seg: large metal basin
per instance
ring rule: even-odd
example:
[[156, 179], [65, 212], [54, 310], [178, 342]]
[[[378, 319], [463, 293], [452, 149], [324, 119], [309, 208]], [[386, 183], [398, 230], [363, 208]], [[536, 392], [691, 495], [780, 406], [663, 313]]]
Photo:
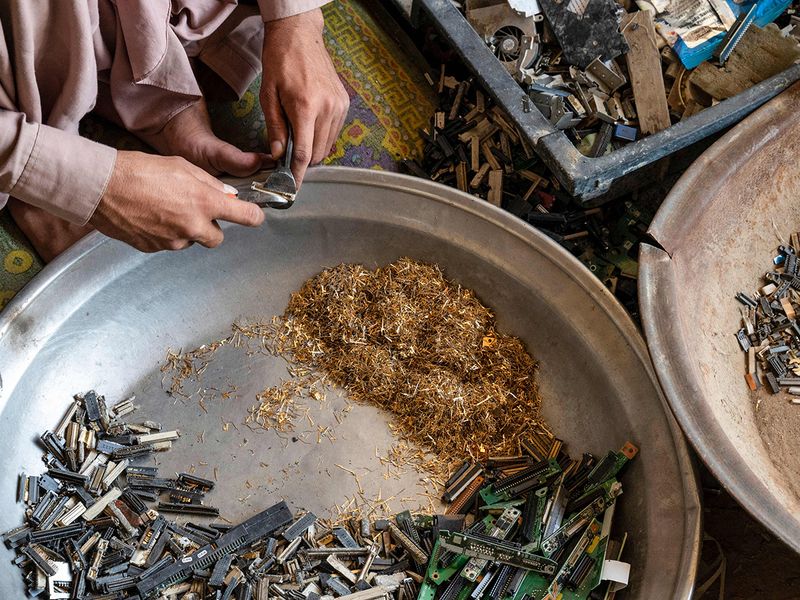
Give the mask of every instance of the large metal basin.
[[744, 383], [745, 359], [733, 334], [741, 325], [739, 306], [733, 296], [739, 291], [753, 292], [770, 266], [770, 259], [778, 244], [788, 242], [790, 233], [800, 230], [800, 118], [800, 86], [796, 85], [745, 120], [705, 152], [674, 187], [651, 225], [650, 233], [663, 249], [650, 245], [642, 245], [639, 286], [641, 308], [648, 344], [661, 384], [677, 418], [701, 458], [731, 494], [761, 522], [796, 551], [800, 552], [800, 451], [797, 444], [800, 425], [800, 407], [788, 405], [785, 395], [771, 396], [762, 390], [752, 394]]
[[[41, 466], [33, 436], [56, 421], [72, 393], [94, 387], [115, 400], [135, 391], [144, 415], [161, 419], [167, 427], [180, 427], [184, 436], [161, 461], [167, 471], [197, 466], [199, 475], [218, 465], [219, 489], [211, 499], [230, 520], [242, 517], [282, 496], [294, 505], [321, 511], [352, 491], [353, 483], [335, 464], [359, 468], [369, 463], [373, 447], [388, 440], [385, 422], [376, 411], [358, 407], [334, 444], [298, 443], [245, 429], [241, 424], [255, 391], [287, 374], [280, 361], [264, 358], [257, 368], [228, 356], [213, 364], [208, 377], [238, 384], [237, 399], [206, 401], [207, 414], [194, 401], [179, 403], [162, 392], [159, 368], [167, 347], [186, 348], [225, 336], [237, 317], [268, 317], [282, 312], [292, 291], [320, 269], [346, 260], [375, 266], [405, 255], [441, 264], [447, 275], [472, 288], [496, 310], [501, 327], [522, 337], [540, 361], [545, 416], [575, 454], [618, 448], [629, 439], [641, 445], [642, 451], [626, 475], [617, 527], [630, 533], [627, 559], [635, 565], [628, 599], [688, 599], [695, 575], [700, 525], [698, 492], [686, 445], [660, 394], [642, 338], [617, 302], [579, 263], [551, 241], [508, 214], [456, 190], [404, 176], [349, 169], [313, 169], [294, 208], [270, 213], [262, 229], [226, 228], [226, 242], [215, 252], [196, 247], [182, 253], [147, 255], [93, 234], [44, 270], [0, 316], [0, 369], [3, 385], [0, 401], [0, 530], [17, 525], [22, 508], [13, 502], [17, 472]], [[19, 597], [18, 575], [5, 549], [0, 557], [0, 598]], [[375, 479], [360, 482], [390, 495], [378, 468]], [[222, 420], [240, 424], [223, 433]]]

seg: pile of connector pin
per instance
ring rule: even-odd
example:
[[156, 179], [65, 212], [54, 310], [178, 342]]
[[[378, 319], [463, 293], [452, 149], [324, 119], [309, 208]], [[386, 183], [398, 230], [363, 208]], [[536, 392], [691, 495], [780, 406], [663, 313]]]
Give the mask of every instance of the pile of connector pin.
[[522, 455], [489, 458], [483, 464], [465, 463], [447, 482], [443, 499], [450, 503], [445, 515], [449, 520], [446, 525], [439, 525], [418, 600], [520, 600], [534, 598], [538, 600], [582, 600], [590, 597], [609, 598], [618, 587], [627, 584], [626, 577], [614, 579], [604, 572], [610, 561], [627, 574], [628, 564], [618, 562], [625, 541], [611, 541], [610, 532], [615, 502], [623, 490], [617, 478], [621, 470], [639, 451], [629, 442], [618, 452], [612, 451], [598, 461], [588, 453], [578, 460], [569, 459], [559, 439], [533, 435], [524, 445]]
[[561, 244], [570, 247], [586, 238], [603, 236], [595, 217], [603, 214], [600, 208], [584, 209], [561, 189], [557, 180], [530, 148], [505, 112], [493, 102], [473, 78], [460, 80], [442, 71], [438, 86], [438, 106], [426, 128], [420, 131], [425, 143], [421, 160], [403, 160], [404, 169], [410, 174], [454, 187], [477, 196], [509, 211], [535, 226]]
[[[211, 531], [188, 523], [184, 528], [166, 521], [158, 512], [210, 516], [218, 515], [218, 509], [203, 504], [204, 494], [213, 488], [213, 482], [183, 472], [174, 479], [158, 478], [158, 468], [132, 465], [132, 461], [169, 448], [179, 436], [178, 431], [161, 431], [161, 425], [150, 421], [137, 424], [125, 422], [122, 418], [136, 410], [130, 398], [107, 408], [105, 398], [92, 391], [76, 397], [56, 428], [41, 435], [40, 439], [45, 451], [43, 458], [47, 471], [39, 475], [20, 475], [17, 500], [26, 505], [25, 524], [3, 535], [4, 543], [18, 552], [16, 564], [23, 570], [29, 593], [34, 596], [43, 592], [50, 598], [92, 598], [90, 590], [103, 595], [132, 587], [156, 567], [164, 567], [166, 559], [158, 560], [165, 551], [174, 553], [191, 547]], [[158, 552], [146, 553], [153, 526], [171, 532], [164, 536]], [[157, 511], [147, 507], [146, 502], [155, 502], [168, 494], [168, 501], [158, 502]]]
[[774, 269], [764, 274], [765, 284], [753, 295], [740, 291], [735, 297], [744, 307], [742, 313], [742, 328], [735, 334], [740, 346], [747, 356], [747, 371], [745, 377], [748, 387], [754, 392], [762, 385], [773, 394], [779, 394], [782, 390], [799, 397], [791, 402], [800, 405], [800, 328], [796, 320], [800, 305], [800, 267], [796, 250], [800, 247], [800, 235], [792, 234], [791, 245], [780, 245], [773, 261]]
[[290, 299], [277, 340], [281, 353], [297, 364], [317, 370], [331, 382], [345, 389], [350, 400], [378, 407], [392, 414], [392, 429], [398, 437], [424, 451], [447, 471], [451, 465], [487, 452], [502, 453], [517, 451], [519, 440], [534, 431], [548, 430], [541, 418], [537, 379], [537, 364], [520, 339], [497, 331], [495, 315], [468, 289], [448, 280], [437, 266], [402, 257], [395, 262], [373, 270], [357, 264], [344, 264], [329, 268], [308, 280]]
[[443, 66], [437, 86], [439, 104], [428, 127], [420, 132], [425, 143], [421, 161], [404, 160], [404, 167], [412, 174], [441, 183], [448, 184], [481, 197], [498, 206], [505, 205], [504, 198], [518, 197], [529, 206], [540, 205], [548, 211], [556, 200], [552, 192], [547, 191], [551, 186], [550, 175], [503, 110], [494, 104], [472, 79], [459, 80], [446, 74]]
[[[396, 522], [378, 521], [373, 528], [368, 520], [327, 527], [309, 512], [296, 518], [283, 501], [238, 525], [178, 523], [165, 517], [166, 512], [215, 518], [220, 511], [202, 502], [215, 483], [183, 472], [174, 479], [159, 478], [157, 468], [130, 464], [132, 460], [166, 448], [177, 432], [151, 433], [161, 428], [156, 423], [128, 424], [120, 418], [134, 411], [131, 399], [107, 408], [103, 397], [91, 392], [76, 397], [58, 427], [41, 435], [47, 472], [37, 476], [21, 475], [18, 500], [26, 504], [25, 524], [3, 534], [4, 543], [18, 554], [14, 562], [22, 570], [29, 595], [57, 599], [141, 599], [156, 598], [265, 600], [270, 596], [290, 600], [318, 600], [323, 594], [355, 600], [412, 600], [421, 577], [414, 572], [412, 557], [425, 565], [426, 555], [401, 529], [415, 536], [409, 513], [398, 515]], [[167, 494], [170, 501], [147, 506]]]

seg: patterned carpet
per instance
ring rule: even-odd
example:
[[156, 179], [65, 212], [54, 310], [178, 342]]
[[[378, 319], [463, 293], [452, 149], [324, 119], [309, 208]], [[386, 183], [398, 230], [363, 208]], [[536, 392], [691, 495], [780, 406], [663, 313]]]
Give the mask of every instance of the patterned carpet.
[[[325, 42], [351, 99], [351, 106], [346, 124], [331, 156], [324, 163], [397, 171], [399, 159], [413, 157], [421, 151], [422, 141], [417, 132], [427, 121], [435, 106], [435, 98], [419, 64], [378, 23], [363, 5], [353, 0], [337, 0], [324, 7], [326, 26]], [[209, 106], [214, 128], [218, 136], [246, 150], [264, 149], [264, 122], [258, 99], [260, 79], [256, 81], [238, 102], [213, 104]], [[5, 211], [0, 214], [0, 309], [43, 267], [42, 263]], [[81, 124], [81, 135], [124, 150], [147, 150], [146, 146], [135, 137], [112, 125], [90, 115]]]

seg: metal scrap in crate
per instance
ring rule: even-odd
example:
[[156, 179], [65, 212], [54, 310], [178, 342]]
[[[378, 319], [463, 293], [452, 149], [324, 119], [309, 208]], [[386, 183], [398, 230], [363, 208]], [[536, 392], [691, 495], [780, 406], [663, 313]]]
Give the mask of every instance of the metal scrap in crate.
[[463, 5], [444, 0], [415, 0], [416, 16], [424, 9], [527, 142], [571, 194], [584, 201], [621, 193], [641, 185], [647, 177], [624, 177], [729, 126], [800, 78], [797, 3], [781, 0], [736, 3], [731, 0], [704, 0], [690, 3], [667, 0], [636, 1], [575, 0], [565, 3], [554, 0], [467, 0]]

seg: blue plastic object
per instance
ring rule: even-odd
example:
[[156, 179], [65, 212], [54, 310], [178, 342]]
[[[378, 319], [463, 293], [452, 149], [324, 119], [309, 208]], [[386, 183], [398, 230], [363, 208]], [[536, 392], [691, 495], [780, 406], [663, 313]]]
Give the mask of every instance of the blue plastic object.
[[[693, 69], [701, 63], [711, 58], [716, 47], [721, 43], [725, 36], [724, 32], [697, 46], [690, 48], [680, 39], [674, 44], [673, 49], [686, 69]], [[754, 22], [756, 26], [763, 27], [772, 22], [786, 10], [791, 3], [791, 0], [757, 0], [756, 16]], [[753, 2], [737, 4], [730, 0], [726, 1], [736, 16], [749, 9]]]
[[615, 138], [630, 142], [636, 141], [637, 135], [637, 129], [632, 127], [621, 124], [617, 124], [614, 126], [614, 130], [613, 134]]

